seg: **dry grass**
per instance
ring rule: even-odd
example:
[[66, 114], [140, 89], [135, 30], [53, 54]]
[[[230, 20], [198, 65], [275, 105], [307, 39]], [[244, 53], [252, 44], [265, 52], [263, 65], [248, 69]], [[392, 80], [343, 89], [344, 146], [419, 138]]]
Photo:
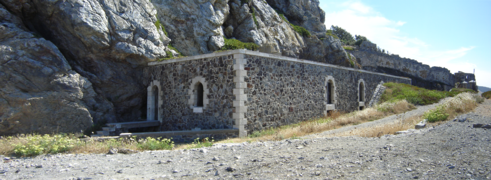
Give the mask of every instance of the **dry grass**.
[[279, 128], [266, 130], [266, 134], [257, 133], [257, 136], [250, 136], [247, 138], [236, 138], [219, 141], [219, 143], [235, 143], [259, 141], [272, 140], [279, 140], [291, 138], [296, 138], [307, 135], [334, 129], [348, 125], [357, 124], [378, 119], [395, 114], [406, 112], [415, 108], [415, 106], [404, 100], [391, 103], [387, 102], [372, 108], [367, 108], [363, 110], [354, 112], [347, 114], [343, 114], [339, 112], [331, 112], [327, 117], [315, 120], [306, 121], [296, 124], [283, 126]]
[[[372, 137], [380, 137], [387, 134], [394, 134], [398, 131], [413, 129], [415, 124], [417, 124], [425, 118], [422, 116], [412, 116], [407, 118], [403, 116], [400, 120], [395, 121], [395, 122], [373, 127], [355, 129], [355, 130], [344, 132], [332, 135], [333, 136], [349, 136]], [[447, 120], [453, 119], [457, 116], [471, 111], [477, 107], [479, 101], [476, 96], [470, 93], [461, 93], [449, 100], [442, 104], [444, 112], [448, 114]], [[428, 124], [433, 126], [441, 124], [441, 122], [434, 123]], [[432, 110], [428, 111], [431, 112]]]
[[332, 136], [350, 136], [371, 137], [380, 137], [387, 134], [394, 134], [398, 131], [401, 131], [409, 129], [414, 128], [414, 125], [422, 121], [422, 116], [411, 116], [413, 117], [403, 118], [397, 121], [391, 123], [385, 124], [379, 126], [364, 128], [360, 128], [349, 131], [344, 132], [331, 135]]

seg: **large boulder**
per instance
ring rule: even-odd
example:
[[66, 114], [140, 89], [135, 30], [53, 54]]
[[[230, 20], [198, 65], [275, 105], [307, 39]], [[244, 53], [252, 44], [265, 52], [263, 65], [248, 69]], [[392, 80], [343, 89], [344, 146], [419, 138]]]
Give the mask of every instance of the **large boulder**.
[[326, 38], [326, 28], [324, 23], [325, 21], [325, 13], [319, 6], [319, 0], [267, 0], [267, 3], [271, 5], [274, 8], [284, 13], [290, 22], [296, 25], [300, 25], [310, 31], [311, 34], [315, 35], [319, 38]]
[[141, 118], [141, 107], [145, 98], [145, 89], [141, 82], [142, 67], [149, 62], [166, 56], [166, 51], [171, 52], [166, 46], [170, 41], [164, 34], [161, 28], [156, 26], [157, 22], [156, 16], [157, 12], [151, 3], [146, 0], [32, 0], [0, 0], [10, 11], [22, 18], [27, 27], [54, 43], [61, 51], [75, 71], [90, 80], [94, 87], [95, 91], [113, 103], [118, 121], [134, 121]]
[[104, 119], [114, 119], [111, 104], [96, 94], [90, 82], [79, 74], [74, 71], [62, 54], [54, 44], [28, 31], [21, 19], [10, 13], [4, 6], [0, 5], [0, 135], [9, 135], [21, 133], [44, 133], [63, 132], [70, 133], [79, 132], [91, 126], [93, 118]]

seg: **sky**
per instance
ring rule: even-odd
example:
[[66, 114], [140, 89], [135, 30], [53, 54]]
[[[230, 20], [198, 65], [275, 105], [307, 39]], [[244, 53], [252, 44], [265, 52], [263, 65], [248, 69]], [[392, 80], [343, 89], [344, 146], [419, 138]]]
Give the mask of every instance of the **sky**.
[[354, 35], [362, 35], [391, 54], [397, 54], [403, 57], [410, 58], [431, 66], [438, 66], [447, 68], [453, 73], [460, 71], [471, 73], [475, 70], [477, 86], [491, 87], [491, 0], [386, 0], [320, 0], [320, 6], [326, 13], [325, 27], [329, 29], [333, 25], [341, 27]]

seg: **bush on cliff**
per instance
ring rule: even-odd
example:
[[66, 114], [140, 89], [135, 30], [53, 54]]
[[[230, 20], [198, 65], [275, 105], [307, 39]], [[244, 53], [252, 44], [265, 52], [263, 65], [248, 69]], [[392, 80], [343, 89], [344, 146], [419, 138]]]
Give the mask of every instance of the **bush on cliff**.
[[483, 97], [487, 99], [491, 99], [491, 91], [488, 91], [484, 93], [483, 92], [482, 97]]
[[239, 40], [235, 39], [230, 39], [224, 38], [225, 44], [222, 48], [222, 50], [229, 50], [242, 49], [246, 49], [256, 51], [259, 47], [260, 46], [254, 43], [245, 43]]
[[296, 32], [305, 37], [310, 37], [311, 35], [309, 31], [303, 27], [295, 25], [289, 22], [284, 15], [285, 14], [281, 11], [276, 9], [275, 10], [280, 17], [286, 22], [290, 24]]
[[452, 96], [453, 97], [461, 92], [449, 92], [443, 91], [429, 90], [415, 86], [410, 85], [401, 83], [394, 83], [390, 82], [383, 85], [387, 88], [381, 98], [381, 102], [402, 100], [405, 99], [409, 102], [416, 105], [424, 105], [436, 103], [440, 100], [446, 97]]

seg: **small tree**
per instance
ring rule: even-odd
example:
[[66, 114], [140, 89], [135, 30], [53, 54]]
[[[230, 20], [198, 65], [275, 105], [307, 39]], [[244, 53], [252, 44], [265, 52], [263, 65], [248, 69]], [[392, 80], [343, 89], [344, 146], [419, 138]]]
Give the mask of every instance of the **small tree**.
[[338, 37], [339, 37], [340, 41], [345, 45], [353, 45], [355, 43], [355, 39], [353, 37], [349, 32], [338, 26], [336, 26], [332, 25], [331, 27], [332, 33]]

